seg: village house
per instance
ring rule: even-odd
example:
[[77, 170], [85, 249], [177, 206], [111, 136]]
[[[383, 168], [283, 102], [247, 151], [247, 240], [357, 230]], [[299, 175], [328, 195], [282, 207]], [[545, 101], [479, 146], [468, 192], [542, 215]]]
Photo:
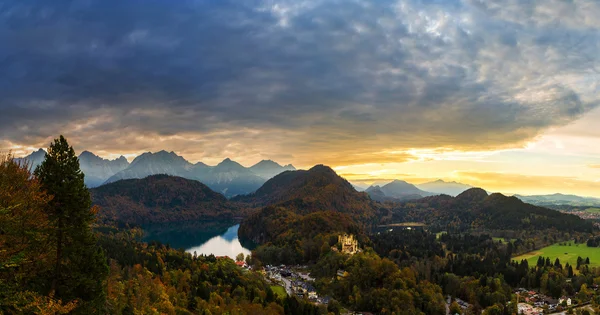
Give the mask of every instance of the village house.
[[347, 276], [347, 272], [343, 270], [338, 269], [336, 275], [337, 275], [337, 279], [340, 280], [345, 277]]
[[571, 306], [572, 305], [572, 301], [571, 298], [567, 298], [563, 296], [563, 297], [558, 300], [558, 305], [563, 304], [563, 302], [567, 302], [566, 303], [567, 306]]

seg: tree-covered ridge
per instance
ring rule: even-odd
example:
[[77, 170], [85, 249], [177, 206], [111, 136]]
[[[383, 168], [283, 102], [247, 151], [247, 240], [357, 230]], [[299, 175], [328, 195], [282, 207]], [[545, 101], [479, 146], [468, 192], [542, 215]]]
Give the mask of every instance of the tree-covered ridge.
[[205, 185], [197, 181], [169, 175], [154, 175], [141, 179], [132, 179], [122, 180], [95, 188], [91, 190], [93, 202], [102, 208], [98, 216], [105, 221], [115, 221], [120, 223], [139, 224], [170, 222], [216, 218], [230, 218], [238, 215], [238, 208], [222, 195], [213, 191]]
[[376, 207], [366, 193], [357, 192], [350, 183], [335, 173], [331, 168], [318, 164], [309, 170], [287, 171], [276, 176], [268, 181], [254, 193], [249, 195], [236, 197], [232, 199], [255, 207], [263, 207], [271, 205], [283, 206], [299, 214], [306, 214], [311, 212], [332, 210], [347, 214], [363, 222], [369, 222], [374, 220], [376, 216]]
[[555, 229], [560, 231], [591, 232], [595, 229], [592, 223], [576, 216], [545, 208], [527, 204], [515, 197], [509, 197], [496, 193], [488, 196], [486, 192], [478, 188], [474, 188], [466, 191], [454, 198], [446, 195], [429, 197], [413, 201], [398, 203], [388, 203], [387, 207], [393, 211], [391, 221], [423, 222], [433, 226], [450, 227], [461, 229], [527, 230], [540, 230]]
[[250, 241], [255, 244], [265, 244], [254, 251], [256, 257], [265, 263], [278, 264], [288, 264], [313, 263], [317, 262], [321, 255], [329, 251], [331, 246], [337, 244], [337, 236], [341, 233], [351, 233], [357, 235], [362, 242], [366, 240], [363, 230], [350, 216], [336, 211], [323, 211], [315, 212], [304, 215], [298, 214], [284, 207], [267, 207], [245, 218], [238, 232], [242, 242]]
[[255, 206], [266, 206], [247, 216], [240, 225], [239, 234], [241, 240], [265, 245], [254, 251], [257, 257], [267, 263], [300, 263], [315, 262], [337, 242], [337, 235], [341, 233], [353, 233], [362, 240], [366, 240], [365, 233], [378, 219], [376, 204], [364, 193], [357, 192], [350, 183], [336, 174], [330, 167], [318, 165], [307, 171], [288, 171], [278, 175], [266, 183], [254, 194], [234, 198], [239, 202]]

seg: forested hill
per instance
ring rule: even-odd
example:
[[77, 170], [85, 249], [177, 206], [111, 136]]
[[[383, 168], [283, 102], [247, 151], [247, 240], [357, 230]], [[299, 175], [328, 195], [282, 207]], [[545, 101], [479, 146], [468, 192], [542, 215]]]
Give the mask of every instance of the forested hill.
[[329, 166], [317, 165], [308, 170], [288, 171], [282, 173], [269, 180], [253, 194], [236, 197], [232, 200], [247, 204], [253, 207], [262, 207], [274, 205], [282, 206], [299, 214], [305, 214], [318, 211], [326, 211], [330, 210], [344, 213], [360, 219], [371, 219], [375, 217], [376, 208], [373, 202], [366, 193], [357, 192], [350, 183], [335, 173]]
[[[289, 263], [316, 261], [324, 243], [328, 243], [329, 235], [346, 232], [362, 235], [365, 227], [377, 222], [378, 218], [376, 204], [364, 193], [357, 192], [352, 185], [335, 173], [330, 167], [318, 165], [307, 171], [290, 171], [280, 174], [267, 182], [254, 194], [235, 198], [236, 201], [246, 203], [255, 207], [267, 206], [245, 218], [240, 226], [239, 234], [242, 241], [250, 240], [260, 244], [271, 242], [273, 246], [268, 251], [279, 257], [287, 257], [283, 261]], [[258, 253], [264, 260], [271, 260]], [[302, 249], [297, 248], [301, 244]]]
[[153, 175], [142, 179], [127, 179], [104, 185], [90, 190], [92, 197], [93, 204], [100, 206], [99, 218], [102, 220], [115, 221], [120, 223], [139, 224], [169, 222], [217, 218], [229, 218], [235, 216], [238, 211], [237, 207], [220, 194], [213, 191], [205, 185], [197, 181], [169, 175]]
[[430, 225], [449, 226], [463, 229], [478, 228], [508, 230], [536, 230], [555, 229], [563, 231], [591, 232], [594, 228], [592, 223], [573, 215], [525, 203], [515, 197], [508, 197], [498, 193], [488, 195], [482, 188], [472, 188], [455, 197], [445, 195], [428, 197], [412, 201], [391, 205], [394, 221], [413, 221], [424, 222]]

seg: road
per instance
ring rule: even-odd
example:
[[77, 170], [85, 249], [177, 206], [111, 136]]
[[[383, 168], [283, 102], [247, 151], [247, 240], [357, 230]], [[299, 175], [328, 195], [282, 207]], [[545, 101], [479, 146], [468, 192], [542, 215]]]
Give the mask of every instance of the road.
[[[573, 308], [574, 311], [578, 309], [588, 308], [589, 312], [593, 314], [593, 310], [591, 309], [590, 302], [586, 302], [588, 303], [581, 304], [583, 305], [578, 307]], [[567, 313], [567, 311], [561, 311], [563, 312], [550, 313], [550, 315], [566, 315]]]
[[285, 290], [288, 295], [291, 296], [293, 295], [292, 289], [292, 285], [290, 280], [289, 280], [284, 277], [282, 277], [282, 282], [283, 280]]

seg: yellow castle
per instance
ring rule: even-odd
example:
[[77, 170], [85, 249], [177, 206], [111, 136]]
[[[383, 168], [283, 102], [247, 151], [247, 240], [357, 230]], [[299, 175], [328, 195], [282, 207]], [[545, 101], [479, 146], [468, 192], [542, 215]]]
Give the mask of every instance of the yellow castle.
[[358, 252], [358, 242], [354, 237], [354, 235], [350, 234], [344, 234], [338, 236], [338, 241], [341, 245], [341, 252], [343, 253], [352, 255]]

